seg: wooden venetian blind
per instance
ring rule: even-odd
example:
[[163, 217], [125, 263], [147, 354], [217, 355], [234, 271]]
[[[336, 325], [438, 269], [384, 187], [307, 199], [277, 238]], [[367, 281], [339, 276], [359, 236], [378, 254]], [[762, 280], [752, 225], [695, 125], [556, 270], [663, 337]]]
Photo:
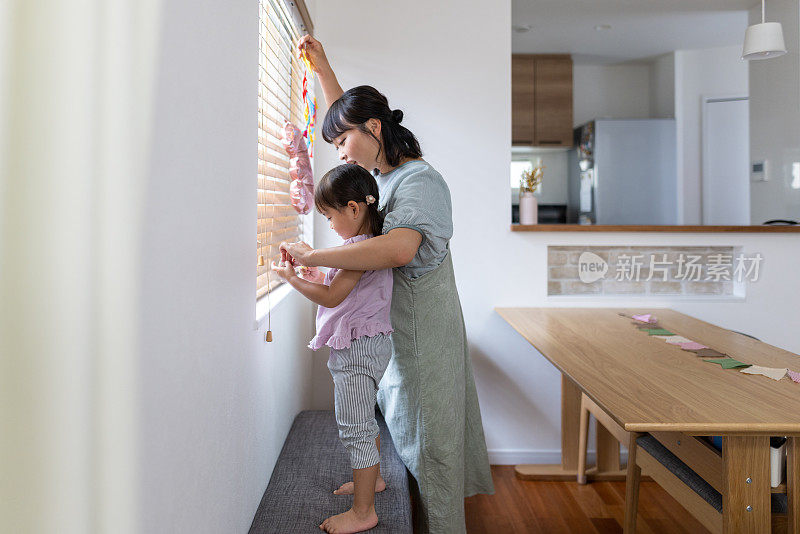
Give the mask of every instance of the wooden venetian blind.
[[282, 0], [259, 0], [259, 73], [258, 96], [258, 164], [257, 197], [258, 206], [257, 255], [263, 255], [265, 265], [257, 267], [257, 299], [282, 283], [275, 273], [268, 272], [272, 260], [278, 261], [280, 255], [279, 242], [299, 239], [302, 233], [302, 219], [291, 205], [289, 194], [289, 158], [280, 142], [284, 118], [304, 129], [302, 94], [303, 64], [296, 56], [295, 50], [299, 34], [290, 14]]

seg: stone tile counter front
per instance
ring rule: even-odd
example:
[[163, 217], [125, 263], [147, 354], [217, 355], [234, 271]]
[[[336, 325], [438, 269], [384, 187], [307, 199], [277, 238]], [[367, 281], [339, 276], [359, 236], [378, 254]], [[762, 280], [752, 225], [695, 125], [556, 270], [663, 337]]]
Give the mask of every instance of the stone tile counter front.
[[725, 246], [700, 247], [694, 246], [687, 247], [671, 246], [660, 247], [646, 246], [548, 246], [548, 296], [571, 295], [626, 295], [692, 297], [742, 298], [746, 281], [757, 281], [762, 259], [760, 254], [745, 255], [741, 253], [741, 247]]

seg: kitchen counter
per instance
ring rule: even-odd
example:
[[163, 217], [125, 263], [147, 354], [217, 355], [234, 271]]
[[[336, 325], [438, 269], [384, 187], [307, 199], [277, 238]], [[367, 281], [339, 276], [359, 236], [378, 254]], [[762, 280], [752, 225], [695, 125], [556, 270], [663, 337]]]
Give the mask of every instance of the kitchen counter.
[[741, 226], [704, 226], [648, 225], [589, 225], [567, 224], [541, 224], [531, 225], [511, 224], [510, 231], [517, 232], [656, 232], [723, 233], [800, 233], [800, 225], [785, 225], [779, 226], [763, 225]]

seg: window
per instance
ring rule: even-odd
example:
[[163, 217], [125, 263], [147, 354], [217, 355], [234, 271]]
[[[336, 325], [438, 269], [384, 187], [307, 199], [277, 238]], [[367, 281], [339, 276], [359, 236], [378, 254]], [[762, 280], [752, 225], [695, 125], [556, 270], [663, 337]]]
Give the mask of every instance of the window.
[[533, 165], [530, 159], [520, 160], [516, 160], [512, 159], [510, 166], [510, 183], [512, 188], [519, 188], [522, 173], [526, 171], [530, 171], [533, 169]]
[[[279, 244], [283, 241], [301, 239], [303, 219], [292, 207], [289, 196], [289, 158], [280, 142], [284, 119], [289, 120], [303, 130], [305, 122], [303, 116], [302, 85], [304, 70], [303, 62], [296, 57], [296, 44], [300, 36], [295, 17], [282, 0], [259, 0], [259, 65], [258, 96], [258, 166], [257, 189], [258, 214], [257, 233], [257, 257], [263, 256], [265, 265], [257, 267], [257, 299], [279, 285], [282, 281], [269, 270], [270, 262], [279, 258]], [[309, 86], [309, 99], [314, 97]]]
[[[512, 190], [518, 190], [520, 186], [521, 177], [524, 171], [532, 171], [535, 166], [542, 165], [542, 158], [532, 155], [524, 155], [512, 154], [512, 159], [510, 165], [510, 183]], [[542, 195], [542, 183], [540, 183], [534, 191], [537, 196]]]

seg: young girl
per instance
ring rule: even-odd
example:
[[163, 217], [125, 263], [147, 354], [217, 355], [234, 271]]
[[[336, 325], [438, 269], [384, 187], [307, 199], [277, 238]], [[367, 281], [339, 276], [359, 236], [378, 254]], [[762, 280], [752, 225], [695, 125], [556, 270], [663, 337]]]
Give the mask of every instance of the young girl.
[[[374, 414], [378, 386], [392, 355], [390, 312], [394, 276], [390, 269], [363, 271], [331, 269], [321, 281], [319, 271], [301, 278], [295, 274], [291, 258], [286, 257], [281, 265], [272, 264], [272, 269], [306, 297], [319, 305], [316, 321], [317, 334], [308, 346], [316, 350], [327, 344], [331, 349], [328, 366], [334, 381], [335, 412], [341, 441], [349, 453], [353, 475], [353, 485], [345, 484], [334, 493], [339, 494], [354, 493], [353, 507], [346, 512], [326, 519], [319, 528], [334, 533], [353, 533], [373, 528], [379, 522], [374, 507], [374, 493], [386, 488], [379, 471], [379, 432]], [[383, 217], [378, 210], [378, 187], [373, 175], [358, 165], [345, 164], [337, 167], [325, 174], [315, 188], [315, 203], [317, 210], [329, 220], [331, 228], [349, 244], [382, 234]]]

